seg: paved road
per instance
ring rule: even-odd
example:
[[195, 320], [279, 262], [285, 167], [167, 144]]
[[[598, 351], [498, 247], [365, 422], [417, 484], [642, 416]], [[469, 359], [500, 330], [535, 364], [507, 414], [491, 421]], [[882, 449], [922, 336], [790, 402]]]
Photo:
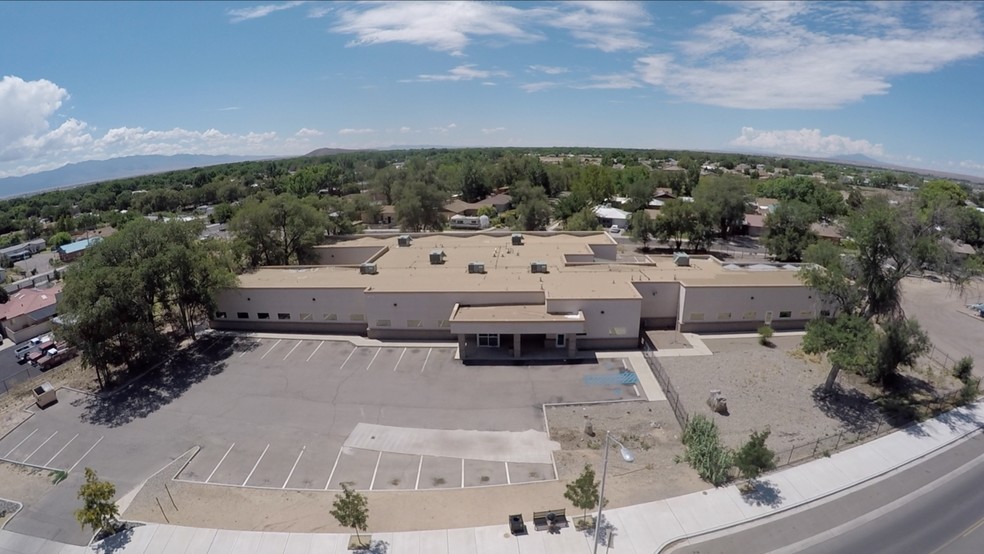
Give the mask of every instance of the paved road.
[[[734, 533], [698, 543], [680, 545], [668, 551], [677, 554], [747, 554], [773, 552], [845, 553], [850, 552], [959, 554], [965, 552], [984, 553], [984, 524], [975, 529], [984, 514], [984, 487], [978, 486], [984, 476], [984, 436], [977, 434], [970, 439], [888, 478], [829, 502], [782, 517], [773, 518], [762, 524]], [[908, 501], [901, 507], [850, 530], [843, 525], [871, 519], [882, 508], [931, 483], [933, 491]], [[964, 466], [974, 463], [969, 470], [951, 481], [934, 483]]]

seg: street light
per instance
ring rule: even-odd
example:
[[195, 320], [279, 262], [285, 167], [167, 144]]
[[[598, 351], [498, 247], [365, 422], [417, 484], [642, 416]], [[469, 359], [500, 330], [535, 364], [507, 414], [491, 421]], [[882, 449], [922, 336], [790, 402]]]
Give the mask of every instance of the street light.
[[593, 554], [597, 554], [600, 536], [601, 522], [602, 513], [605, 502], [605, 488], [607, 472], [608, 458], [610, 447], [610, 441], [613, 441], [620, 446], [620, 454], [624, 461], [630, 463], [634, 462], [635, 458], [634, 453], [618, 440], [611, 435], [610, 431], [606, 431], [605, 448], [598, 512], [595, 523], [594, 546]]

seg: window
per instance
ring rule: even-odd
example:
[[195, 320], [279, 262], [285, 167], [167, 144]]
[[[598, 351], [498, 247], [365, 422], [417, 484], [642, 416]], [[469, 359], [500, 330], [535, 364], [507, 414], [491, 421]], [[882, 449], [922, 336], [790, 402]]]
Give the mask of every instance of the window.
[[291, 318], [290, 314], [288, 313], [278, 313], [278, 319], [281, 320], [290, 320]]
[[441, 328], [449, 328], [450, 324], [449, 320], [438, 320], [438, 327]]
[[812, 318], [814, 314], [814, 312], [810, 311], [801, 311], [800, 314], [801, 318]]
[[819, 312], [820, 317], [829, 317], [832, 315], [831, 314], [830, 310], [820, 310], [820, 314]]
[[215, 311], [214, 318], [217, 319], [224, 319], [228, 318], [226, 312], [217, 311], [216, 313]]
[[780, 311], [779, 314], [779, 318], [782, 319], [787, 318], [791, 318], [791, 311]]
[[249, 319], [249, 314], [246, 312], [238, 312], [237, 314], [237, 318], [242, 319]]
[[308, 313], [303, 313], [299, 314], [300, 321], [311, 321], [312, 319], [312, 314]]
[[478, 347], [488, 347], [495, 348], [499, 347], [499, 334], [477, 334]]
[[702, 313], [691, 313], [689, 318], [693, 321], [700, 321], [704, 320], [704, 314]]
[[627, 331], [627, 329], [622, 327], [614, 327], [616, 328], [611, 328], [609, 332], [610, 336], [622, 336], [626, 335]]
[[562, 334], [558, 334], [556, 337], [556, 346], [559, 347], [564, 347], [566, 344], [566, 335]]
[[730, 312], [721, 312], [720, 314], [719, 312], [717, 319], [720, 320], [728, 320], [732, 319], [732, 313]]
[[364, 314], [351, 314], [350, 316], [350, 320], [353, 321], [359, 322], [363, 322], [366, 320]]
[[257, 313], [257, 318], [263, 320], [269, 319], [269, 313]]
[[422, 321], [420, 320], [407, 320], [407, 327], [410, 328], [418, 328], [422, 327]]
[[747, 320], [752, 320], [756, 319], [757, 313], [758, 312], [753, 311], [749, 311], [744, 313], [742, 319]]
[[323, 319], [326, 321], [336, 321], [337, 319], [337, 314], [331, 313], [327, 313], [323, 314]]
[[376, 327], [390, 327], [391, 325], [391, 320], [387, 319], [381, 319], [376, 321]]

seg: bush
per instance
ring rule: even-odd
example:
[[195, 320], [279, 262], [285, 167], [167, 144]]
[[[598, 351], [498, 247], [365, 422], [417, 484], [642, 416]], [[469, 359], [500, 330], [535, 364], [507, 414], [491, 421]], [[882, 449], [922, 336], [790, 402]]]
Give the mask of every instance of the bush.
[[716, 486], [722, 485], [730, 481], [729, 472], [733, 464], [733, 453], [722, 445], [719, 435], [719, 431], [715, 423], [703, 415], [695, 415], [688, 422], [683, 434], [682, 441], [686, 448], [683, 458], [698, 474], [702, 479]]
[[960, 399], [964, 405], [965, 404], [976, 401], [979, 390], [980, 379], [969, 378], [964, 382], [964, 386], [960, 389]]
[[775, 468], [775, 453], [764, 444], [770, 434], [769, 429], [762, 432], [753, 432], [748, 440], [737, 452], [734, 457], [735, 464], [745, 479], [754, 479], [763, 473]]
[[771, 344], [770, 340], [774, 332], [770, 325], [764, 325], [758, 328], [759, 339], [759, 343], [764, 346], [767, 346]]
[[957, 362], [953, 369], [954, 376], [966, 384], [971, 377], [973, 368], [973, 358], [969, 356], [965, 356]]

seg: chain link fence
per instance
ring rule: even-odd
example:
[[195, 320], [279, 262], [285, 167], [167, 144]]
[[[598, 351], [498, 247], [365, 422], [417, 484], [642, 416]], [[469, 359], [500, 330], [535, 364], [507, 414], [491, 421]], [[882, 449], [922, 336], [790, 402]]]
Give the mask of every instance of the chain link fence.
[[656, 348], [647, 335], [643, 332], [640, 336], [640, 343], [643, 354], [650, 368], [664, 392], [665, 395], [682, 430], [685, 430], [689, 416], [680, 399], [680, 397], [670, 380], [668, 375], [655, 355]]

